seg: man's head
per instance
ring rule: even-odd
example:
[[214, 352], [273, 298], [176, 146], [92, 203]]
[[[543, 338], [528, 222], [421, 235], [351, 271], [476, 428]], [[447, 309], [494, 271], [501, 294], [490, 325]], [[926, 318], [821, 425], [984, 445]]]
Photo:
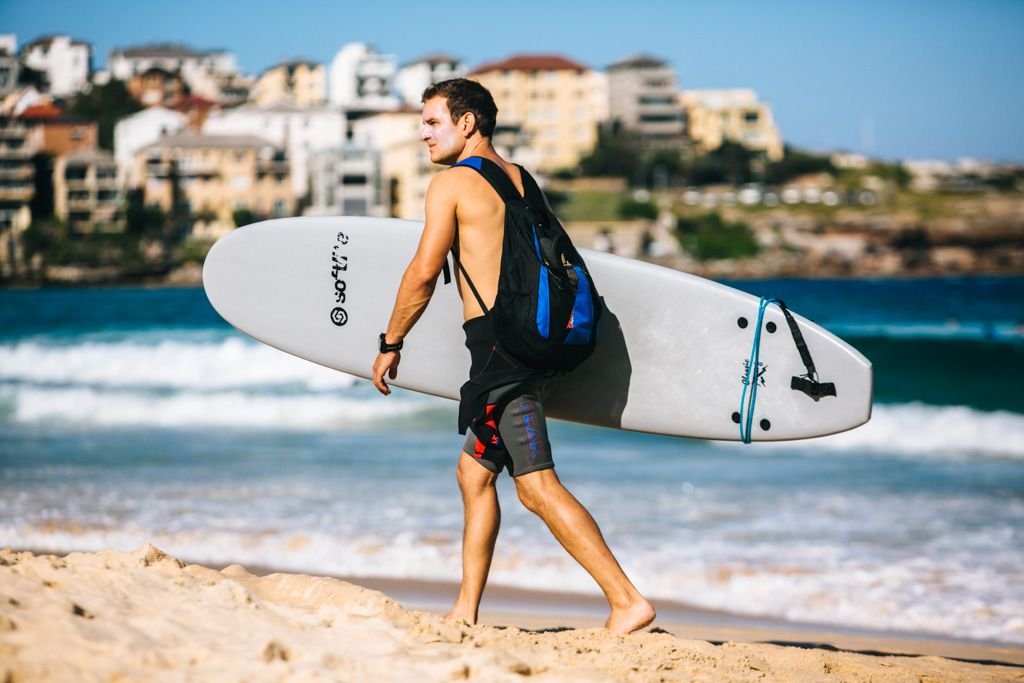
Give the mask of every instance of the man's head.
[[431, 159], [435, 163], [450, 164], [455, 162], [470, 140], [477, 136], [488, 139], [492, 137], [496, 122], [497, 108], [489, 91], [477, 82], [460, 78], [443, 81], [430, 86], [423, 92], [423, 127], [420, 138], [427, 143]]

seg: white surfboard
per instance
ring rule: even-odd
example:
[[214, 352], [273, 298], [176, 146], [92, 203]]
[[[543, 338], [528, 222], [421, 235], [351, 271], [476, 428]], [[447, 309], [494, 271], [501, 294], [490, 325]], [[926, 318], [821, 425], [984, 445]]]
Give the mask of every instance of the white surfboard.
[[[573, 372], [553, 380], [545, 409], [548, 417], [628, 430], [718, 440], [740, 440], [739, 413], [758, 309], [757, 297], [705, 279], [628, 258], [581, 249], [606, 306], [595, 354]], [[376, 355], [378, 334], [386, 328], [402, 273], [415, 252], [423, 224], [412, 220], [342, 217], [312, 217], [271, 220], [234, 230], [215, 244], [204, 264], [203, 283], [212, 305], [226, 321], [254, 338], [286, 352], [358, 377], [368, 378]], [[751, 436], [754, 441], [797, 439], [846, 431], [868, 421], [872, 404], [871, 362], [850, 346], [811, 321], [795, 316], [822, 381], [834, 383], [837, 395], [816, 399], [791, 388], [791, 378], [807, 373], [781, 311], [773, 305], [764, 313], [758, 386]], [[457, 400], [471, 363], [462, 332], [462, 304], [454, 285], [440, 282], [422, 318], [407, 337], [395, 386]]]

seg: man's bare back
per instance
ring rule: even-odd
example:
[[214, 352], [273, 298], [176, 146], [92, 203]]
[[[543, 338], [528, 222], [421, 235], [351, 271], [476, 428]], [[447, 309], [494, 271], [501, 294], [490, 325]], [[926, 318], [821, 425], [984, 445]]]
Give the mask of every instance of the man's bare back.
[[[488, 306], [492, 305], [496, 295], [504, 232], [504, 202], [482, 176], [471, 168], [455, 167], [443, 172], [455, 176], [460, 187], [456, 209], [457, 241], [456, 249], [460, 260], [478, 290], [481, 297]], [[456, 268], [456, 278], [463, 303], [464, 320], [468, 320], [484, 314], [461, 274]], [[499, 164], [510, 178], [518, 191], [524, 193], [520, 168], [494, 155], [490, 159]]]

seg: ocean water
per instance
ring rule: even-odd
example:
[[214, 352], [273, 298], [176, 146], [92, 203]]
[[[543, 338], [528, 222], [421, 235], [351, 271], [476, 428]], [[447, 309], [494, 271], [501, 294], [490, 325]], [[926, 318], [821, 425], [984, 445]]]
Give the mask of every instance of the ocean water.
[[[741, 614], [862, 628], [1024, 644], [1024, 279], [940, 279], [905, 281], [762, 281], [730, 283], [755, 294], [774, 295], [849, 341], [874, 362], [877, 401], [870, 424], [845, 434], [802, 442], [743, 445], [668, 438], [552, 422], [553, 447], [561, 478], [590, 509], [634, 582], [648, 595]], [[380, 398], [369, 384], [289, 356], [246, 338], [221, 321], [198, 288], [0, 291], [0, 546], [58, 551], [136, 548], [146, 541], [189, 561], [267, 565], [306, 572], [448, 580], [459, 579], [462, 509], [453, 474], [459, 446], [454, 403], [406, 392]], [[496, 584], [596, 594], [598, 589], [553, 540], [539, 520], [518, 506], [510, 480], [498, 481], [504, 518], [491, 579]]]

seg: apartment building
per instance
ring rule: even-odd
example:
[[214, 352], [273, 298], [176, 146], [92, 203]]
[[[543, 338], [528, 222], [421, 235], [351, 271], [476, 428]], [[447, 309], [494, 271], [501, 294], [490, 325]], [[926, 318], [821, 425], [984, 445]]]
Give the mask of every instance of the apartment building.
[[234, 211], [245, 210], [262, 217], [290, 216], [295, 213], [296, 201], [290, 178], [290, 164], [285, 150], [265, 139], [250, 135], [215, 135], [182, 132], [162, 137], [158, 141], [139, 150], [135, 156], [135, 176], [143, 179], [145, 203], [159, 205], [164, 211], [171, 212], [176, 182], [187, 209], [196, 219], [193, 230], [194, 236], [211, 239], [221, 236], [235, 227]]
[[20, 119], [28, 125], [27, 145], [37, 152], [47, 152], [55, 157], [79, 150], [92, 150], [98, 147], [98, 126], [96, 122], [86, 120], [76, 116], [68, 115], [60, 108], [49, 103], [29, 107], [22, 112]]
[[597, 139], [597, 126], [606, 113], [606, 82], [604, 75], [562, 55], [536, 54], [521, 54], [479, 66], [470, 73], [470, 77], [478, 81], [490, 90], [499, 109], [498, 122], [504, 125], [517, 126], [527, 135], [537, 154], [537, 170], [544, 172], [575, 168], [582, 157], [592, 151]]
[[42, 36], [22, 47], [22, 61], [26, 67], [46, 73], [50, 94], [59, 97], [66, 97], [74, 95], [82, 91], [88, 83], [92, 64], [92, 47], [90, 43], [73, 39], [66, 35]]
[[634, 55], [607, 66], [609, 109], [609, 120], [623, 129], [636, 133], [646, 142], [667, 143], [684, 141], [685, 119], [683, 109], [677, 100], [678, 91], [676, 73], [665, 60], [647, 55]]
[[129, 93], [137, 101], [144, 106], [148, 107], [159, 106], [169, 106], [179, 99], [185, 91], [185, 83], [179, 72], [166, 70], [160, 67], [151, 67], [143, 72], [133, 75], [127, 82], [126, 86]]
[[465, 76], [468, 72], [464, 63], [459, 59], [443, 53], [436, 53], [422, 57], [403, 66], [398, 71], [395, 78], [395, 86], [398, 93], [406, 104], [417, 107], [421, 104], [422, 93], [428, 86], [441, 81]]
[[688, 135], [699, 150], [707, 152], [716, 149], [726, 140], [740, 144], [750, 150], [763, 153], [769, 161], [779, 161], [784, 155], [783, 141], [774, 121], [771, 108], [758, 100], [756, 93], [750, 89], [730, 89], [726, 90], [690, 90], [681, 92], [677, 99], [687, 112]]
[[431, 162], [426, 147], [419, 137], [423, 125], [419, 107], [405, 107], [398, 110], [383, 112], [357, 120], [352, 125], [353, 141], [361, 147], [375, 150], [379, 160], [382, 194], [386, 199], [386, 215], [402, 218], [422, 220], [424, 216], [424, 201], [431, 177], [443, 168]]
[[70, 152], [57, 158], [54, 168], [53, 180], [55, 216], [66, 223], [70, 231], [80, 233], [109, 232], [123, 232], [125, 227], [124, 198], [118, 181], [117, 166], [112, 155], [104, 150], [91, 149]]
[[31, 224], [31, 214], [29, 204], [35, 194], [33, 158], [34, 151], [27, 143], [29, 128], [24, 122], [3, 116], [0, 120], [0, 275], [8, 276], [13, 273], [20, 258], [20, 234]]
[[380, 170], [380, 159], [377, 151], [350, 143], [337, 147], [318, 151], [312, 155], [310, 172], [312, 205], [305, 211], [305, 215], [387, 216], [389, 208]]
[[235, 101], [238, 95], [230, 90], [237, 85], [239, 75], [235, 55], [229, 51], [219, 50], [196, 51], [182, 44], [163, 43], [135, 46], [113, 50], [109, 53], [107, 65], [112, 78], [127, 82], [156, 68], [171, 74], [178, 74], [191, 93], [210, 100], [227, 104], [226, 100]]
[[345, 44], [338, 52], [331, 63], [330, 74], [329, 100], [331, 104], [349, 109], [368, 110], [384, 110], [397, 108], [401, 102], [395, 88], [394, 80], [397, 70], [397, 56], [378, 53], [374, 48], [364, 43]]
[[17, 90], [20, 70], [20, 61], [17, 54], [17, 43], [16, 36], [12, 34], [2, 34], [0, 38], [0, 99]]
[[202, 127], [204, 133], [222, 135], [252, 135], [268, 140], [276, 146], [286, 148], [289, 161], [291, 165], [290, 175], [294, 196], [298, 198], [305, 197], [309, 191], [309, 166], [311, 154], [316, 151], [340, 146], [346, 142], [347, 121], [344, 113], [338, 108], [329, 106], [300, 108], [293, 105], [280, 103], [272, 105], [262, 106], [252, 104], [210, 113]]
[[326, 100], [326, 70], [324, 65], [309, 61], [295, 60], [281, 63], [263, 72], [254, 85], [251, 99], [258, 105], [269, 105], [279, 103], [292, 104], [301, 107], [322, 105]]
[[126, 187], [132, 188], [141, 185], [145, 179], [135, 174], [135, 156], [139, 150], [158, 141], [163, 136], [176, 134], [186, 127], [188, 119], [185, 114], [161, 107], [145, 109], [118, 121], [114, 129], [114, 158]]

